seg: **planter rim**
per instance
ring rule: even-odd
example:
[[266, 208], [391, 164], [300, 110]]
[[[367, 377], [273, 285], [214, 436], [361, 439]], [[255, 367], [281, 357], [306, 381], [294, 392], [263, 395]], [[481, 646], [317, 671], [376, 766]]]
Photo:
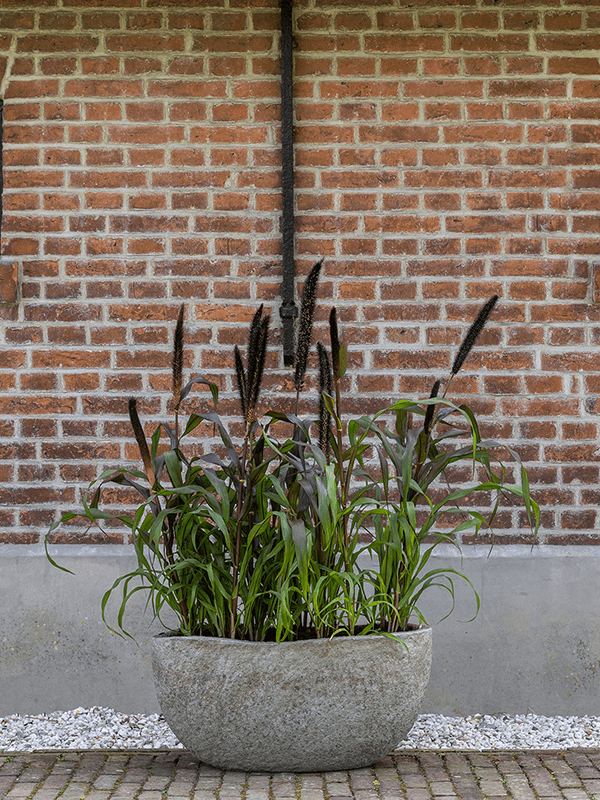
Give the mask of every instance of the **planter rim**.
[[412, 637], [432, 630], [431, 626], [425, 625], [418, 628], [412, 628], [406, 631], [397, 631], [388, 636], [381, 633], [376, 633], [360, 635], [335, 635], [331, 637], [290, 640], [280, 642], [272, 641], [253, 641], [237, 639], [232, 639], [228, 637], [194, 636], [187, 636], [180, 634], [173, 634], [164, 632], [154, 635], [152, 639], [161, 641], [176, 640], [202, 641], [214, 643], [216, 642], [231, 646], [236, 645], [241, 646], [290, 645], [327, 643], [349, 641], [366, 640], [401, 637]]

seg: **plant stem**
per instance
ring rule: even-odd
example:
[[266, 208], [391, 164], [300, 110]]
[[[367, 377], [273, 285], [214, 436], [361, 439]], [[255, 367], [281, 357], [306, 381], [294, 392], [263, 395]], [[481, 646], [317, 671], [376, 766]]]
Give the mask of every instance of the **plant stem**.
[[233, 568], [232, 583], [232, 596], [230, 618], [230, 629], [229, 638], [235, 638], [236, 620], [239, 592], [239, 588], [238, 583], [242, 528], [244, 513], [248, 503], [248, 499], [251, 492], [251, 486], [246, 486], [246, 495], [244, 498], [244, 483], [247, 474], [249, 475], [250, 471], [246, 469], [250, 444], [251, 428], [251, 423], [248, 423], [244, 439], [242, 460], [241, 460], [237, 504], [236, 539]]
[[[335, 420], [338, 472], [338, 482], [340, 489], [340, 504], [343, 512], [346, 506], [347, 491], [346, 480], [343, 465], [343, 435], [341, 415], [341, 398], [339, 382], [339, 378], [334, 371], [335, 411]], [[349, 571], [348, 552], [348, 522], [346, 514], [342, 514], [343, 543], [344, 566], [347, 573]]]
[[[173, 523], [170, 516], [167, 516], [167, 529], [165, 537], [165, 550], [169, 564], [173, 567], [173, 571], [177, 577], [177, 581], [179, 582], [179, 578], [178, 573], [175, 567], [175, 561], [173, 551], [173, 542], [174, 538]], [[189, 619], [186, 605], [182, 596], [178, 593], [177, 599], [185, 628], [189, 630]]]

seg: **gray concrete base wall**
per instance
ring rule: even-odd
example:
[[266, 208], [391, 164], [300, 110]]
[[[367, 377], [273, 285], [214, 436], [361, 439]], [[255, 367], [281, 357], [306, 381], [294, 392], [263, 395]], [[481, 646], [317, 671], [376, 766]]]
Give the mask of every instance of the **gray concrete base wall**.
[[[525, 713], [528, 709], [543, 715], [600, 715], [600, 548], [540, 546], [536, 548], [512, 545], [490, 549], [482, 546], [465, 547], [461, 558], [449, 550], [431, 560], [431, 568], [447, 565], [466, 573], [481, 597], [481, 609], [475, 621], [467, 621], [475, 612], [472, 590], [457, 578], [455, 611], [447, 620], [437, 622], [449, 610], [449, 597], [440, 590], [434, 590], [421, 606], [434, 631], [432, 677], [422, 710], [459, 716], [475, 713]], [[126, 619], [126, 624], [136, 641], [120, 638], [106, 628], [99, 615], [102, 595], [118, 576], [134, 566], [130, 547], [56, 546], [52, 555], [75, 575], [62, 574], [48, 563], [40, 546], [0, 546], [0, 715], [46, 712], [99, 705], [127, 712], [151, 713], [158, 710], [150, 666], [149, 640], [160, 628], [149, 613], [143, 614], [145, 599], [139, 592]]]

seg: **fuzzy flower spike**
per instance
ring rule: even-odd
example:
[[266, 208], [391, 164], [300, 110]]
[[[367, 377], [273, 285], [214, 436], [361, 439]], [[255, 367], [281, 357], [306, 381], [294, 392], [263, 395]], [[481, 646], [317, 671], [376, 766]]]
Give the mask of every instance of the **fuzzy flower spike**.
[[302, 389], [307, 368], [308, 355], [310, 347], [318, 281], [323, 259], [314, 265], [306, 279], [303, 290], [299, 326], [298, 342], [296, 351], [294, 384], [298, 394]]
[[461, 368], [484, 327], [496, 304], [499, 298], [498, 295], [493, 295], [482, 308], [467, 332], [460, 346], [454, 361], [451, 372], [451, 376], [454, 376]]
[[242, 414], [248, 424], [252, 420], [260, 391], [266, 356], [266, 352], [270, 315], [263, 313], [262, 303], [253, 318], [250, 327], [247, 351], [247, 370], [244, 369], [242, 357], [238, 347], [234, 346], [235, 365], [237, 385], [241, 406]]

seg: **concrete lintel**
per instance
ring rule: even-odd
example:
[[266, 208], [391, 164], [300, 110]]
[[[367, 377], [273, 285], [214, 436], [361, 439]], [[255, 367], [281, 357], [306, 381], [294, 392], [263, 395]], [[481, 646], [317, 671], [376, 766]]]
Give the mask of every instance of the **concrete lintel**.
[[[600, 557], [600, 546], [588, 545], [526, 545], [520, 544], [496, 545], [492, 548], [488, 545], [465, 545], [460, 550], [450, 544], [441, 544], [435, 548], [435, 556], [440, 558], [465, 559], [496, 559], [511, 558], [528, 559], [551, 558], [589, 558]], [[49, 546], [48, 551], [53, 558], [63, 556], [78, 558], [104, 555], [130, 557], [134, 555], [133, 545], [104, 545], [62, 544]], [[44, 544], [22, 545], [0, 544], [0, 559], [4, 556], [39, 556], [45, 553]]]

